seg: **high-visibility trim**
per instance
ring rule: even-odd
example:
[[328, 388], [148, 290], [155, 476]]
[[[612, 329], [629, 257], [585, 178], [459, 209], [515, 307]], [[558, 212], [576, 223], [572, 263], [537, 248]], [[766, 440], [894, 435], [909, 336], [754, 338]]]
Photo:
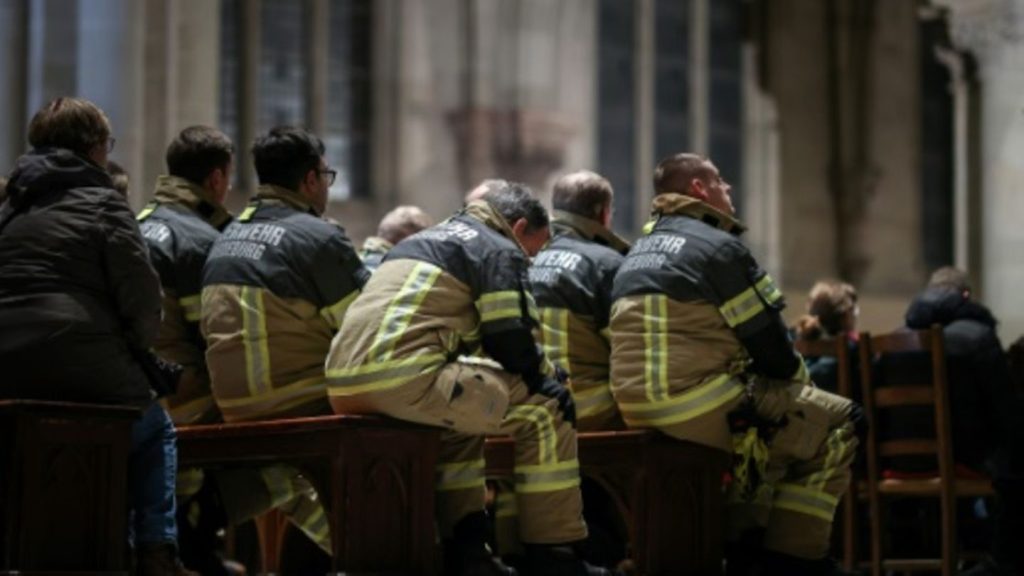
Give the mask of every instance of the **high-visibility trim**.
[[199, 492], [204, 482], [205, 475], [202, 469], [196, 468], [178, 469], [176, 480], [175, 492], [178, 497], [183, 500]]
[[370, 392], [376, 392], [401, 386], [417, 376], [435, 371], [447, 362], [444, 354], [422, 354], [417, 356], [381, 363], [364, 364], [349, 368], [327, 370], [329, 396], [350, 396]]
[[786, 483], [781, 483], [776, 486], [774, 508], [787, 510], [815, 517], [830, 523], [833, 521], [835, 510], [838, 503], [838, 498], [830, 494], [798, 485]]
[[577, 458], [565, 461], [538, 465], [516, 465], [514, 469], [515, 489], [517, 493], [535, 493], [559, 491], [579, 486], [580, 482], [579, 471], [579, 464]]
[[604, 338], [607, 342], [611, 342], [611, 332], [609, 327], [606, 327], [599, 330], [599, 332], [600, 336]]
[[308, 518], [300, 519], [296, 518], [296, 523], [303, 532], [314, 542], [320, 547], [329, 552], [331, 547], [329, 528], [329, 523], [324, 509], [321, 504], [317, 504], [314, 511]]
[[441, 268], [425, 262], [418, 262], [399, 290], [394, 296], [388, 306], [367, 357], [372, 361], [384, 362], [390, 360], [397, 342], [406, 330], [413, 315], [417, 310], [440, 274]]
[[774, 282], [770, 275], [765, 274], [765, 276], [755, 284], [754, 288], [760, 293], [762, 298], [770, 305], [774, 305], [783, 298], [783, 295]]
[[652, 294], [644, 296], [644, 317], [645, 371], [645, 389], [647, 399], [651, 401], [662, 401], [667, 399], [669, 394], [668, 385], [668, 353], [667, 298], [663, 295]]
[[435, 469], [435, 490], [440, 491], [447, 491], [482, 488], [485, 486], [485, 462], [482, 458], [474, 460], [454, 462], [437, 465]]
[[262, 290], [244, 285], [241, 289], [240, 300], [243, 323], [242, 335], [246, 362], [247, 385], [251, 396], [258, 396], [269, 391], [273, 388], [271, 376], [270, 357], [265, 319]]
[[278, 401], [288, 399], [298, 394], [312, 390], [316, 393], [322, 392], [326, 379], [320, 375], [312, 377], [300, 380], [281, 387], [274, 388], [258, 396], [248, 396], [232, 398], [217, 398], [216, 402], [220, 408], [234, 408], [272, 401]]
[[549, 359], [558, 364], [571, 374], [571, 366], [569, 340], [569, 310], [551, 307], [544, 307], [540, 311], [543, 338], [542, 346]]
[[249, 204], [238, 217], [238, 221], [243, 222], [250, 221], [256, 211], [260, 206], [257, 204]]
[[811, 378], [804, 359], [800, 357], [799, 367], [798, 367], [797, 371], [792, 378], [792, 380], [803, 383], [807, 384], [811, 382]]
[[340, 327], [345, 314], [348, 308], [360, 293], [360, 290], [353, 290], [349, 294], [333, 304], [321, 309], [319, 313], [328, 323], [331, 327], [336, 329]]
[[481, 322], [490, 322], [510, 318], [518, 318], [522, 316], [521, 300], [522, 294], [519, 290], [506, 290], [483, 294], [475, 303], [477, 309], [480, 315]]
[[186, 321], [191, 322], [198, 322], [201, 318], [201, 295], [197, 294], [180, 298], [179, 303], [183, 311]]
[[575, 403], [577, 418], [583, 418], [599, 414], [615, 406], [615, 401], [609, 387], [609, 383], [599, 383], [588, 389], [579, 391], [573, 390], [572, 395]]
[[537, 430], [538, 459], [541, 464], [549, 464], [557, 461], [557, 441], [556, 432], [552, 416], [545, 407], [534, 405], [517, 405], [509, 409], [506, 419], [511, 420], [527, 421], [533, 424]]
[[294, 499], [297, 494], [294, 486], [292, 480], [295, 470], [289, 467], [277, 465], [260, 468], [260, 473], [269, 494], [272, 508], [278, 507]]
[[137, 214], [136, 219], [137, 221], [141, 222], [147, 219], [155, 210], [159, 205], [155, 202], [150, 202]]
[[748, 288], [719, 307], [720, 312], [730, 327], [734, 328], [749, 320], [765, 309], [762, 301], [754, 287]]
[[845, 437], [846, 433], [843, 429], [834, 429], [828, 436], [826, 442], [826, 457], [822, 469], [818, 472], [812, 475], [808, 480], [807, 487], [813, 490], [822, 490], [825, 485], [836, 473], [839, 469], [838, 463], [841, 462], [852, 442]]
[[632, 426], [650, 427], [674, 424], [693, 419], [708, 413], [730, 402], [741, 395], [744, 390], [742, 383], [728, 375], [722, 375], [686, 391], [679, 395], [662, 401], [623, 403], [619, 404], [624, 420]]
[[215, 401], [211, 393], [189, 401], [185, 403], [169, 408], [168, 411], [171, 417], [172, 421], [178, 424], [188, 423], [211, 408], [215, 405]]
[[652, 232], [654, 227], [657, 223], [658, 219], [656, 218], [652, 218], [643, 225], [641, 230], [643, 235], [648, 235]]
[[541, 320], [538, 311], [538, 309], [535, 298], [531, 292], [527, 290], [523, 292], [525, 296], [527, 304], [527, 310], [528, 314], [533, 320], [539, 324]]
[[495, 518], [506, 518], [517, 517], [519, 514], [518, 503], [518, 499], [515, 492], [498, 492], [495, 499]]

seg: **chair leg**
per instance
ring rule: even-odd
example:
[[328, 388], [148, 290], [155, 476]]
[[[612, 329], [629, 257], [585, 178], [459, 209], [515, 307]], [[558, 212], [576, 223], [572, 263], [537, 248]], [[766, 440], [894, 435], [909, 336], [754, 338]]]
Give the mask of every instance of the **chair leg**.
[[940, 502], [942, 527], [942, 576], [955, 576], [956, 572], [958, 554], [957, 547], [956, 516], [956, 503], [954, 499], [943, 497]]
[[856, 562], [856, 535], [857, 524], [855, 515], [856, 513], [856, 494], [855, 487], [852, 482], [843, 501], [842, 517], [843, 527], [843, 569], [850, 573], [854, 570]]
[[871, 572], [872, 576], [882, 576], [882, 555], [881, 534], [882, 524], [880, 516], [880, 507], [877, 494], [872, 494], [869, 498], [871, 561]]

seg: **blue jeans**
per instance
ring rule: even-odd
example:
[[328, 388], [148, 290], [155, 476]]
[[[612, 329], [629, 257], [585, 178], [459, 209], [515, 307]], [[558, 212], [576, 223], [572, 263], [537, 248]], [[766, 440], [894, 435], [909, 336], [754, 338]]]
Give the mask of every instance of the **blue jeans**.
[[165, 409], [155, 401], [133, 426], [128, 467], [128, 481], [130, 514], [129, 533], [135, 545], [144, 544], [177, 543], [175, 488], [177, 465], [176, 431]]

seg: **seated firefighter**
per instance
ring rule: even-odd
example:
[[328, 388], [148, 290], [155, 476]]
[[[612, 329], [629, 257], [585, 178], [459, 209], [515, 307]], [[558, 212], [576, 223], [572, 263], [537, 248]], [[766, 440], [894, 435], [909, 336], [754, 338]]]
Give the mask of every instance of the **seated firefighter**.
[[433, 220], [417, 206], [404, 205], [395, 208], [386, 214], [379, 223], [377, 235], [369, 237], [365, 240], [359, 255], [365, 265], [370, 271], [375, 271], [389, 251], [399, 242], [407, 237], [433, 225]]
[[[368, 276], [343, 229], [322, 219], [334, 173], [324, 163], [324, 146], [317, 136], [298, 128], [278, 127], [257, 139], [252, 150], [260, 186], [254, 199], [215, 241], [204, 267], [201, 303], [201, 329], [208, 344], [206, 354], [213, 395], [225, 421], [234, 422], [329, 414], [323, 365], [332, 339], [347, 309]], [[222, 470], [214, 476], [228, 521], [233, 525], [277, 506], [305, 533], [329, 554], [331, 550], [328, 522], [309, 482], [298, 470], [287, 466], [272, 466], [257, 470]]]
[[[327, 359], [330, 401], [337, 413], [382, 413], [395, 418], [444, 428], [436, 481], [439, 527], [444, 541], [446, 574], [513, 574], [517, 573], [491, 556], [486, 544], [484, 434], [509, 434], [516, 439], [516, 477], [521, 539], [526, 545], [530, 575], [611, 574], [580, 561], [574, 545], [588, 536], [582, 513], [573, 406], [570, 395], [535, 342], [532, 331], [537, 325], [534, 304], [528, 291], [527, 262], [549, 238], [548, 213], [523, 184], [503, 184], [447, 220], [396, 245], [349, 309]], [[489, 358], [468, 357], [481, 349]]]
[[856, 443], [853, 422], [855, 406], [851, 401], [813, 387], [800, 356], [794, 351], [781, 317], [782, 295], [737, 237], [743, 228], [734, 218], [729, 186], [709, 160], [693, 154], [678, 154], [661, 161], [654, 174], [653, 218], [620, 267], [614, 282], [611, 321], [613, 394], [629, 427], [658, 429], [670, 436], [737, 453], [738, 461], [730, 488], [728, 574], [747, 574], [759, 564], [762, 576], [826, 575], [836, 568], [826, 560], [834, 511], [848, 484]]

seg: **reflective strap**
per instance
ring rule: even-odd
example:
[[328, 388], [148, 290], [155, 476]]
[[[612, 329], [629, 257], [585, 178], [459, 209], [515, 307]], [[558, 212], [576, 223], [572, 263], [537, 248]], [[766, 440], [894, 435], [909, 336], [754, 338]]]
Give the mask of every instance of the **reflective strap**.
[[178, 425], [190, 423], [201, 415], [205, 413], [215, 405], [214, 397], [210, 394], [193, 399], [185, 403], [171, 407], [168, 410], [173, 422]]
[[654, 217], [645, 223], [642, 228], [642, 235], [648, 235], [652, 232], [654, 227], [658, 223], [658, 218]]
[[217, 398], [217, 404], [228, 421], [232, 417], [250, 419], [291, 409], [304, 404], [320, 401], [324, 395], [325, 381], [324, 376], [316, 376], [280, 387], [259, 395], [233, 398]]
[[605, 328], [600, 329], [599, 333], [606, 341], [610, 343], [611, 339], [611, 332], [609, 327], [605, 327]]
[[296, 491], [292, 481], [295, 470], [289, 467], [279, 465], [260, 468], [260, 474], [266, 486], [269, 495], [272, 508], [276, 508], [290, 501], [296, 497]]
[[238, 217], [238, 221], [242, 222], [246, 222], [250, 220], [253, 216], [255, 212], [260, 206], [257, 204], [249, 204]]
[[498, 492], [495, 501], [495, 518], [505, 518], [516, 517], [519, 515], [518, 504], [518, 498], [514, 492]]
[[411, 318], [418, 308], [441, 272], [439, 267], [423, 262], [418, 262], [400, 289], [394, 296], [388, 306], [367, 357], [372, 361], [384, 362], [390, 360], [397, 342], [407, 329]]
[[797, 371], [792, 378], [792, 380], [806, 384], [811, 384], [811, 378], [804, 359], [800, 356], [799, 362], [799, 366]]
[[387, 362], [364, 364], [358, 366], [327, 370], [328, 385], [328, 396], [347, 396], [393, 388], [402, 385], [418, 375], [431, 372], [446, 363], [446, 357], [442, 354], [420, 354], [422, 355]]
[[557, 441], [556, 432], [552, 416], [545, 407], [534, 405], [518, 405], [510, 407], [505, 419], [530, 422], [537, 428], [538, 461], [542, 464], [550, 464], [557, 461]]
[[307, 518], [296, 518], [296, 523], [303, 532], [314, 542], [320, 547], [330, 553], [331, 547], [329, 527], [329, 523], [324, 509], [322, 505], [318, 504], [312, 514]]
[[471, 489], [479, 489], [485, 487], [485, 462], [482, 458], [477, 460], [462, 461], [442, 464], [437, 465], [435, 469], [435, 490], [440, 491], [447, 491]]
[[203, 470], [198, 468], [188, 468], [178, 470], [176, 481], [175, 492], [180, 500], [184, 500], [199, 492], [203, 485], [205, 476]]
[[667, 298], [663, 295], [645, 295], [644, 300], [644, 334], [645, 356], [645, 387], [647, 400], [660, 401], [668, 398], [668, 369]]
[[247, 384], [251, 396], [258, 396], [272, 390], [272, 384], [267, 331], [266, 329], [262, 290], [244, 285], [241, 289], [240, 302], [242, 310], [243, 328], [242, 335], [245, 353]]
[[729, 326], [733, 328], [749, 320], [765, 309], [761, 299], [754, 287], [750, 287], [728, 301], [719, 308], [719, 310]]
[[632, 426], [651, 427], [680, 423], [706, 414], [728, 403], [741, 395], [744, 390], [743, 384], [728, 375], [722, 375], [690, 389], [679, 395], [662, 401], [650, 402], [620, 403], [620, 409], [626, 422]]
[[480, 315], [481, 322], [490, 322], [508, 318], [518, 318], [522, 316], [521, 301], [521, 292], [514, 290], [508, 290], [504, 291], [492, 292], [484, 294], [477, 300], [475, 304]]
[[530, 318], [534, 320], [539, 326], [540, 323], [540, 317], [538, 312], [538, 308], [536, 304], [535, 298], [531, 292], [527, 290], [523, 292], [525, 296], [527, 304], [527, 311]]
[[770, 275], [765, 274], [765, 276], [755, 284], [754, 288], [759, 292], [764, 301], [770, 305], [774, 305], [783, 298], [783, 295], [774, 282]]
[[851, 440], [843, 437], [847, 434], [843, 429], [836, 429], [831, 431], [826, 440], [826, 457], [822, 469], [818, 472], [812, 475], [808, 480], [807, 487], [813, 490], [822, 490], [827, 482], [834, 477], [839, 468], [838, 463], [841, 462], [847, 451], [850, 448]]
[[543, 336], [542, 345], [545, 353], [550, 360], [558, 364], [571, 374], [571, 367], [569, 341], [569, 310], [551, 307], [545, 307], [540, 310], [541, 323]]
[[321, 309], [319, 313], [328, 323], [332, 328], [339, 329], [347, 309], [359, 294], [360, 290], [353, 290], [349, 294], [330, 306]]
[[773, 508], [786, 510], [815, 517], [830, 523], [833, 521], [835, 509], [838, 503], [838, 498], [830, 494], [805, 487], [786, 483], [781, 483], [776, 486]]
[[583, 418], [599, 414], [615, 406], [615, 401], [613, 397], [608, 383], [599, 383], [590, 388], [580, 391], [573, 390], [572, 395], [575, 403], [577, 418]]
[[148, 218], [155, 210], [159, 205], [155, 202], [150, 202], [136, 215], [136, 220], [140, 222]]
[[179, 298], [179, 304], [183, 311], [186, 321], [191, 322], [198, 322], [201, 317], [201, 295], [198, 294], [190, 296]]
[[516, 465], [514, 469], [515, 483], [515, 489], [517, 493], [534, 493], [559, 491], [576, 487], [580, 485], [579, 464], [577, 459], [538, 465]]

